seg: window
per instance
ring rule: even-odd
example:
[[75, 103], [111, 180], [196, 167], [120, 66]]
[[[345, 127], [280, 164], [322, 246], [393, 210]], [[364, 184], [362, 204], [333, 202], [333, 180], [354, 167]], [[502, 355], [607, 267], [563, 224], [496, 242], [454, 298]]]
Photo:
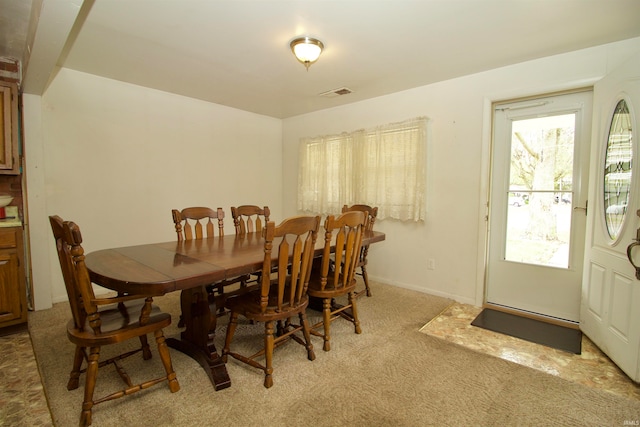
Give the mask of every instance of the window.
[[390, 124], [367, 130], [362, 130], [336, 135], [303, 138], [300, 147], [298, 205], [300, 211], [324, 214], [334, 214], [341, 211], [342, 205], [365, 204], [378, 207], [378, 218], [393, 218], [403, 220], [423, 220], [425, 215], [426, 161], [426, 118], [417, 118], [398, 123]]
[[630, 198], [632, 180], [633, 144], [631, 116], [627, 102], [623, 98], [617, 104], [611, 120], [607, 144], [604, 174], [604, 198], [605, 220], [610, 239], [617, 239], [622, 228]]

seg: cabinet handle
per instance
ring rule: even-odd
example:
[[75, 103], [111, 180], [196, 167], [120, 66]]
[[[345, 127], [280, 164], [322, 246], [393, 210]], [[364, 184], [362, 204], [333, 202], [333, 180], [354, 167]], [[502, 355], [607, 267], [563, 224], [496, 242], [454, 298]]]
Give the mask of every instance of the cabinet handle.
[[0, 265], [4, 265], [8, 263], [10, 261], [6, 260], [2, 260], [4, 261], [0, 261]]

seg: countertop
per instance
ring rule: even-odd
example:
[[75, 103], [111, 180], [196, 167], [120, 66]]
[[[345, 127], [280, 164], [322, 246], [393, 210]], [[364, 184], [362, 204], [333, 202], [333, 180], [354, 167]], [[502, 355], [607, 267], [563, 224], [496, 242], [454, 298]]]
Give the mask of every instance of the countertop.
[[22, 227], [22, 222], [18, 215], [18, 206], [6, 206], [5, 208], [6, 218], [0, 220], [0, 227], [4, 228], [11, 227]]

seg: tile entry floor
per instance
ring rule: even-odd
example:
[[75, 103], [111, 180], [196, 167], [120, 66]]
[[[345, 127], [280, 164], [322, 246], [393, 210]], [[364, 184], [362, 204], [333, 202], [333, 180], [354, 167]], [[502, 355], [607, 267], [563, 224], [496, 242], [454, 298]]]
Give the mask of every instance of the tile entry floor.
[[555, 349], [470, 325], [482, 308], [455, 302], [421, 329], [423, 333], [440, 338], [477, 351], [507, 360], [594, 388], [603, 390], [640, 400], [640, 386], [631, 380], [603, 353], [584, 335], [582, 341], [582, 354], [578, 355]]
[[13, 427], [22, 426], [54, 426], [51, 416], [38, 369], [30, 337], [28, 331], [22, 331], [14, 334], [0, 337], [0, 426], [9, 426]]

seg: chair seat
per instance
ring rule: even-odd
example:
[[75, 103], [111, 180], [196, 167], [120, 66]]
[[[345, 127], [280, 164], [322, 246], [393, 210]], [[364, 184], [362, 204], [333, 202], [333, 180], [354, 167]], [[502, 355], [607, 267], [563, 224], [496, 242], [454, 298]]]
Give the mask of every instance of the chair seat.
[[145, 334], [151, 333], [159, 329], [163, 329], [171, 324], [171, 317], [169, 313], [162, 313], [158, 307], [153, 306], [147, 324], [140, 326], [139, 317], [145, 301], [136, 301], [133, 303], [126, 303], [126, 312], [122, 312], [117, 308], [111, 308], [100, 311], [101, 329], [101, 334], [96, 334], [87, 321], [82, 332], [75, 327], [74, 319], [70, 320], [67, 325], [67, 335], [72, 342], [77, 345], [86, 346], [88, 342], [101, 346], [121, 342], [131, 338], [139, 336], [141, 332]]
[[[328, 279], [323, 290], [321, 287], [320, 277], [315, 278], [315, 280], [313, 276], [309, 283], [308, 292], [309, 296], [317, 298], [332, 298], [336, 296], [336, 287], [332, 280]], [[354, 291], [357, 285], [356, 280], [353, 280], [349, 285], [345, 286], [340, 285], [339, 289], [341, 294], [346, 294], [346, 293]]]
[[[294, 315], [300, 312], [303, 307], [305, 310], [308, 305], [308, 296], [304, 295], [301, 300], [300, 304], [293, 307], [284, 302], [282, 308], [278, 311], [277, 302], [277, 294], [273, 292], [269, 295], [268, 303], [265, 312], [260, 311], [260, 290], [258, 289], [226, 300], [225, 307], [230, 310], [238, 313], [249, 319], [264, 322], [271, 320], [275, 320], [284, 319]], [[272, 286], [270, 289], [277, 290], [277, 286]]]

